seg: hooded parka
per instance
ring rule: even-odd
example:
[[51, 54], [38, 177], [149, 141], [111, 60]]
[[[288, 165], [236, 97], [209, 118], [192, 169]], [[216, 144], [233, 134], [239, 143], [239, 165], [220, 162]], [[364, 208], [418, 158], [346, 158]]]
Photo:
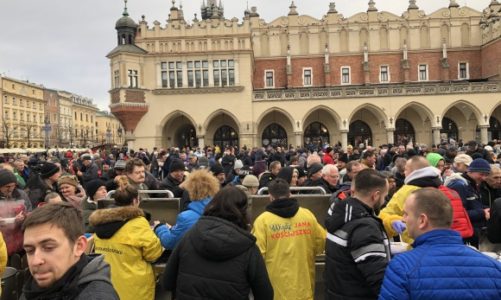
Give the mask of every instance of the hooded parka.
[[95, 252], [104, 255], [105, 261], [109, 263], [111, 267], [111, 280], [121, 300], [153, 300], [155, 293], [155, 281], [153, 269], [151, 263], [157, 260], [162, 255], [162, 248], [159, 240], [151, 229], [149, 224], [145, 218], [142, 210], [136, 207], [130, 206], [96, 210], [90, 217], [90, 224], [95, 228], [94, 240], [95, 248]]

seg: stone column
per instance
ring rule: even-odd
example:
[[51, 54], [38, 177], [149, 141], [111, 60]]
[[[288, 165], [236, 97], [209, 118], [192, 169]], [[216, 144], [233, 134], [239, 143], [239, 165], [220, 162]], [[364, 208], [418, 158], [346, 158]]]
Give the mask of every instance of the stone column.
[[[297, 132], [294, 132], [295, 138], [295, 142], [296, 144], [292, 146], [298, 146], [302, 147], [303, 145], [302, 136], [303, 138], [303, 132], [301, 131]], [[290, 145], [290, 142], [289, 143]]]
[[198, 147], [202, 148], [206, 147], [205, 146], [204, 136], [197, 136], [198, 140]]
[[439, 145], [441, 141], [440, 136], [440, 132], [441, 128], [439, 127], [434, 127], [436, 128], [432, 128], [433, 136], [433, 144], [438, 145]]
[[341, 138], [342, 148], [345, 149], [347, 148], [348, 144], [348, 131], [346, 130], [342, 130], [341, 133]]
[[394, 128], [391, 128], [387, 129], [387, 143], [392, 144], [394, 144], [394, 134], [395, 130]]
[[480, 131], [481, 143], [486, 144], [489, 142], [488, 139], [488, 131], [489, 125], [481, 125], [483, 126], [478, 126], [480, 127]]

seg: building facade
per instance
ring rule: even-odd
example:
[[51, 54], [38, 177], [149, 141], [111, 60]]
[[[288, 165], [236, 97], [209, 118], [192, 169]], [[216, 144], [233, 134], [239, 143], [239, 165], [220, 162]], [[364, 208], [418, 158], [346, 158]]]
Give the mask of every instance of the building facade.
[[476, 139], [483, 142], [501, 137], [501, 4], [495, 0], [482, 12], [461, 6], [451, 0], [449, 6], [428, 14], [418, 8], [418, 2], [411, 0], [407, 10], [401, 16], [378, 11], [375, 1], [370, 1], [367, 10], [346, 18], [336, 10], [335, 3], [330, 3], [322, 20], [300, 14], [293, 2], [287, 15], [268, 23], [260, 18], [256, 7], [245, 11], [241, 23], [237, 18], [225, 19], [223, 7], [210, 0], [202, 9], [203, 20], [185, 21], [182, 9], [172, 6], [166, 26], [156, 21], [150, 27], [144, 17], [137, 25], [129, 16], [126, 9], [116, 24], [118, 46], [109, 53], [111, 72], [110, 109], [124, 126], [126, 139], [130, 147], [229, 145], [265, 146], [272, 145], [314, 146], [329, 143], [379, 145], [389, 143], [405, 144], [412, 141], [424, 144]]
[[73, 115], [72, 94], [65, 91], [58, 91], [59, 109], [59, 120], [58, 125], [55, 129], [57, 136], [58, 145], [61, 147], [70, 147], [70, 148], [74, 146], [75, 132], [73, 122], [74, 113]]
[[99, 110], [95, 104], [93, 104], [92, 99], [81, 96], [72, 93], [71, 98], [72, 102], [73, 122], [73, 140], [74, 146], [79, 147], [92, 147], [96, 145], [96, 131], [95, 120], [96, 114]]
[[59, 98], [58, 91], [50, 89], [44, 89], [43, 93], [44, 95], [44, 108], [45, 114], [43, 131], [44, 129], [44, 144], [46, 148], [50, 148], [58, 144], [57, 128], [59, 127]]
[[44, 129], [45, 111], [44, 88], [43, 86], [3, 76], [0, 76], [0, 90], [2, 114], [1, 121], [1, 147], [24, 148], [40, 148], [44, 146]]
[[95, 125], [96, 131], [96, 144], [106, 144], [123, 145], [123, 129], [120, 123], [116, 117], [108, 112], [104, 111], [100, 111], [96, 113]]

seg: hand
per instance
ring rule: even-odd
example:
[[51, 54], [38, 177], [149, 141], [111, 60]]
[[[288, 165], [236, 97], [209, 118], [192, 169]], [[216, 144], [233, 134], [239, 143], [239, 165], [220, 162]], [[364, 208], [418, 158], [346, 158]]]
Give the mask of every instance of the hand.
[[156, 220], [154, 221], [153, 222], [153, 227], [155, 227], [160, 224], [160, 221]]
[[490, 218], [490, 208], [485, 208], [484, 210], [485, 220], [489, 220]]
[[406, 224], [403, 222], [399, 220], [395, 221], [394, 220], [391, 224], [392, 228], [399, 234], [403, 233], [406, 229]]
[[23, 211], [21, 212], [17, 215], [15, 217], [15, 223], [21, 223], [25, 220], [25, 216], [26, 217], [24, 212]]
[[83, 174], [81, 171], [78, 171], [77, 174], [77, 176], [81, 177]]

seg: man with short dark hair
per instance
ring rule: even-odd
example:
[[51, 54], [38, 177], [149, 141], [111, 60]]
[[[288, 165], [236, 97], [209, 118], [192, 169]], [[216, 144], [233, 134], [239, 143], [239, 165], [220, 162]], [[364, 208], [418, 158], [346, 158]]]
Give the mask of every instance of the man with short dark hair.
[[315, 287], [315, 257], [324, 251], [325, 239], [325, 231], [311, 211], [299, 206], [297, 200], [290, 198], [290, 192], [289, 183], [282, 179], [278, 178], [269, 183], [269, 192], [271, 203], [266, 207], [266, 211], [256, 218], [252, 231], [256, 238], [256, 242], [264, 258], [271, 283], [274, 289], [274, 300], [313, 299]]
[[82, 179], [81, 180], [82, 184], [84, 185], [88, 182], [94, 179], [97, 179], [99, 175], [99, 168], [96, 164], [96, 163], [92, 161], [92, 157], [90, 154], [86, 153], [81, 156], [82, 166], [82, 170], [78, 170], [77, 172], [77, 176]]
[[390, 259], [390, 252], [388, 239], [381, 220], [377, 217], [376, 213], [384, 203], [388, 190], [388, 183], [386, 177], [371, 169], [366, 169], [359, 172], [354, 180], [354, 194], [344, 201], [337, 203], [330, 209], [331, 215], [327, 217], [326, 222], [327, 233], [325, 274], [326, 299], [375, 299], [379, 293], [380, 286], [384, 276], [384, 271]]
[[379, 299], [396, 299], [400, 300], [409, 299], [473, 299], [492, 300], [501, 298], [501, 264], [495, 260], [484, 255], [464, 245], [461, 236], [455, 231], [450, 229], [453, 217], [453, 210], [449, 199], [437, 189], [425, 188], [413, 192], [406, 200], [404, 206], [404, 222], [406, 222], [409, 235], [415, 240], [412, 251], [397, 255], [388, 266], [383, 283]]
[[259, 184], [260, 182], [259, 188], [266, 187], [268, 187], [269, 183], [275, 179], [279, 172], [282, 166], [281, 162], [277, 160], [270, 162], [269, 169], [269, 171], [265, 171], [264, 173], [260, 175], [259, 180]]
[[26, 220], [23, 225], [24, 235], [24, 248], [26, 252], [30, 274], [25, 283], [21, 299], [75, 299], [79, 300], [106, 299], [119, 299], [112, 285], [110, 278], [110, 268], [102, 256], [91, 258], [84, 254], [87, 246], [87, 240], [84, 235], [82, 217], [78, 209], [66, 203], [50, 204], [36, 209]]

